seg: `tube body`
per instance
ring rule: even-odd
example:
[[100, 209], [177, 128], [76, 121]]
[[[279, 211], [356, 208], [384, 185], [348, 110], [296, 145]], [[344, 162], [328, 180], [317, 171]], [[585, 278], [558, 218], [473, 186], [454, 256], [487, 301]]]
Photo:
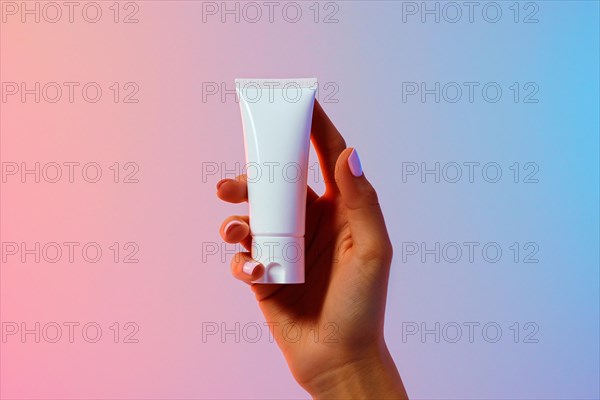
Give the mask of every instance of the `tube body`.
[[316, 79], [236, 79], [236, 88], [240, 103], [244, 136], [250, 221], [252, 240], [252, 257], [266, 267], [263, 277], [253, 282], [258, 283], [303, 283], [305, 258], [304, 242], [306, 210], [307, 176], [311, 123], [317, 84]]

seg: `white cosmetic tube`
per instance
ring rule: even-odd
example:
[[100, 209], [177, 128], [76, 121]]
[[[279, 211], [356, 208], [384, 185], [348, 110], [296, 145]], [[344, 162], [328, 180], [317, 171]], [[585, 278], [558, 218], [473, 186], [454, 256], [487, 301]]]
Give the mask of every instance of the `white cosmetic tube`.
[[305, 251], [304, 243], [307, 187], [307, 175], [312, 117], [317, 84], [317, 79], [236, 79], [236, 90], [239, 97], [245, 143], [246, 171], [248, 178], [248, 195], [251, 233], [252, 237], [252, 257], [265, 267], [264, 275], [253, 283], [304, 283]]

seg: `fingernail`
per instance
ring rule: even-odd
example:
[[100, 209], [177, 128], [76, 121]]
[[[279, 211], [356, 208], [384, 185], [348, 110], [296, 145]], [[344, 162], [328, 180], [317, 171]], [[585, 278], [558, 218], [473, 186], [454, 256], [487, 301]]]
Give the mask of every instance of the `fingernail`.
[[229, 234], [233, 228], [238, 227], [236, 226], [240, 226], [243, 224], [239, 221], [237, 220], [233, 220], [231, 221], [225, 225], [224, 230], [225, 234]]
[[229, 180], [227, 179], [223, 179], [219, 181], [216, 186], [216, 188], [218, 191], [220, 187], [227, 181]]
[[363, 171], [360, 159], [358, 154], [356, 150], [354, 148], [347, 160], [349, 167], [350, 170], [353, 176], [358, 177], [362, 176], [363, 175]]
[[256, 268], [260, 263], [256, 261], [252, 260], [248, 260], [250, 261], [246, 261], [242, 269], [244, 273], [251, 276]]

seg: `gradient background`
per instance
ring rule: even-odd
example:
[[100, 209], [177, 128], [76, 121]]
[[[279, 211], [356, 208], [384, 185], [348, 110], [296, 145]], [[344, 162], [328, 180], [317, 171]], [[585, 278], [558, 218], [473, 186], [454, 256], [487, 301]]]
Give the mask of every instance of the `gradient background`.
[[[98, 103], [85, 102], [77, 90], [75, 101], [35, 102], [30, 95], [24, 104], [15, 95], [0, 103], [1, 155], [2, 163], [98, 162], [104, 175], [98, 183], [86, 183], [78, 174], [73, 182], [20, 182], [18, 176], [8, 176], [1, 189], [1, 239], [2, 243], [99, 242], [104, 252], [99, 263], [84, 262], [79, 252], [70, 264], [65, 254], [57, 264], [10, 256], [1, 266], [1, 322], [34, 325], [96, 322], [104, 332], [98, 343], [86, 343], [78, 329], [73, 343], [64, 335], [58, 343], [9, 335], [1, 345], [0, 397], [10, 399], [308, 398], [293, 380], [277, 347], [264, 337], [256, 343], [229, 335], [202, 340], [203, 323], [224, 323], [228, 329], [264, 321], [248, 289], [229, 275], [232, 245], [208, 252], [221, 244], [217, 228], [228, 214], [245, 213], [246, 206], [218, 202], [214, 184], [244, 162], [240, 114], [233, 95], [203, 97], [203, 82], [225, 83], [230, 90], [236, 77], [319, 77], [321, 102], [350, 145], [359, 149], [365, 171], [378, 191], [395, 248], [388, 300], [386, 338], [412, 398], [590, 399], [599, 397], [598, 121], [599, 9], [597, 1], [520, 2], [519, 23], [514, 22], [513, 2], [499, 2], [503, 15], [497, 23], [485, 22], [478, 7], [470, 24], [466, 13], [457, 24], [409, 15], [404, 23], [402, 2], [342, 1], [316, 4], [321, 13], [315, 24], [313, 2], [298, 2], [304, 14], [296, 24], [282, 18], [280, 2], [271, 24], [265, 14], [258, 23], [203, 14], [203, 1], [136, 1], [138, 23], [121, 23], [134, 6], [120, 2], [119, 24], [113, 21], [112, 1], [98, 1], [103, 13], [99, 23], [85, 22], [80, 11], [88, 3], [80, 1], [71, 24], [65, 14], [57, 24], [5, 14], [0, 29], [0, 81], [5, 82], [99, 82], [104, 94]], [[504, 89], [500, 101], [488, 104], [477, 91], [474, 103], [411, 99], [402, 102], [402, 81], [425, 82], [496, 82]], [[490, 184], [477, 175], [474, 182], [439, 183], [401, 176], [403, 163], [496, 162], [502, 166], [502, 180]], [[492, 264], [480, 258], [452, 263], [402, 256], [403, 242], [470, 242], [497, 242], [503, 250], [502, 260]], [[464, 335], [457, 343], [414, 336], [401, 340], [405, 322], [436, 324], [495, 321], [504, 331], [498, 343], [487, 343], [478, 329], [472, 344]], [[510, 164], [536, 162], [538, 183], [513, 183]], [[514, 102], [509, 88], [514, 82], [538, 84], [537, 103]], [[138, 183], [114, 183], [110, 164], [136, 162]], [[114, 103], [109, 85], [136, 82], [138, 103]], [[509, 245], [536, 242], [538, 263], [514, 262]], [[138, 263], [114, 262], [108, 246], [136, 242]], [[123, 343], [126, 322], [137, 323], [136, 343]], [[524, 343], [526, 322], [538, 325], [537, 343]], [[109, 326], [119, 322], [122, 335], [116, 344]], [[537, 23], [522, 23], [537, 6]], [[509, 326], [520, 323], [518, 344]], [[333, 12], [337, 22], [324, 23], [325, 16]]]

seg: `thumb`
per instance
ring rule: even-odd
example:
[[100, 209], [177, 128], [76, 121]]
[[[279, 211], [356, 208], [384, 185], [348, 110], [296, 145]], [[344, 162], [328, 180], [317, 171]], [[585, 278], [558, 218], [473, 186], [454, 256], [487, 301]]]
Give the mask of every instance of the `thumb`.
[[392, 248], [385, 224], [384, 218], [379, 203], [377, 193], [364, 175], [358, 152], [352, 148], [348, 148], [341, 153], [336, 164], [335, 177], [343, 202], [346, 208], [352, 236], [353, 243], [359, 254], [369, 257], [382, 258], [386, 260], [391, 260]]

